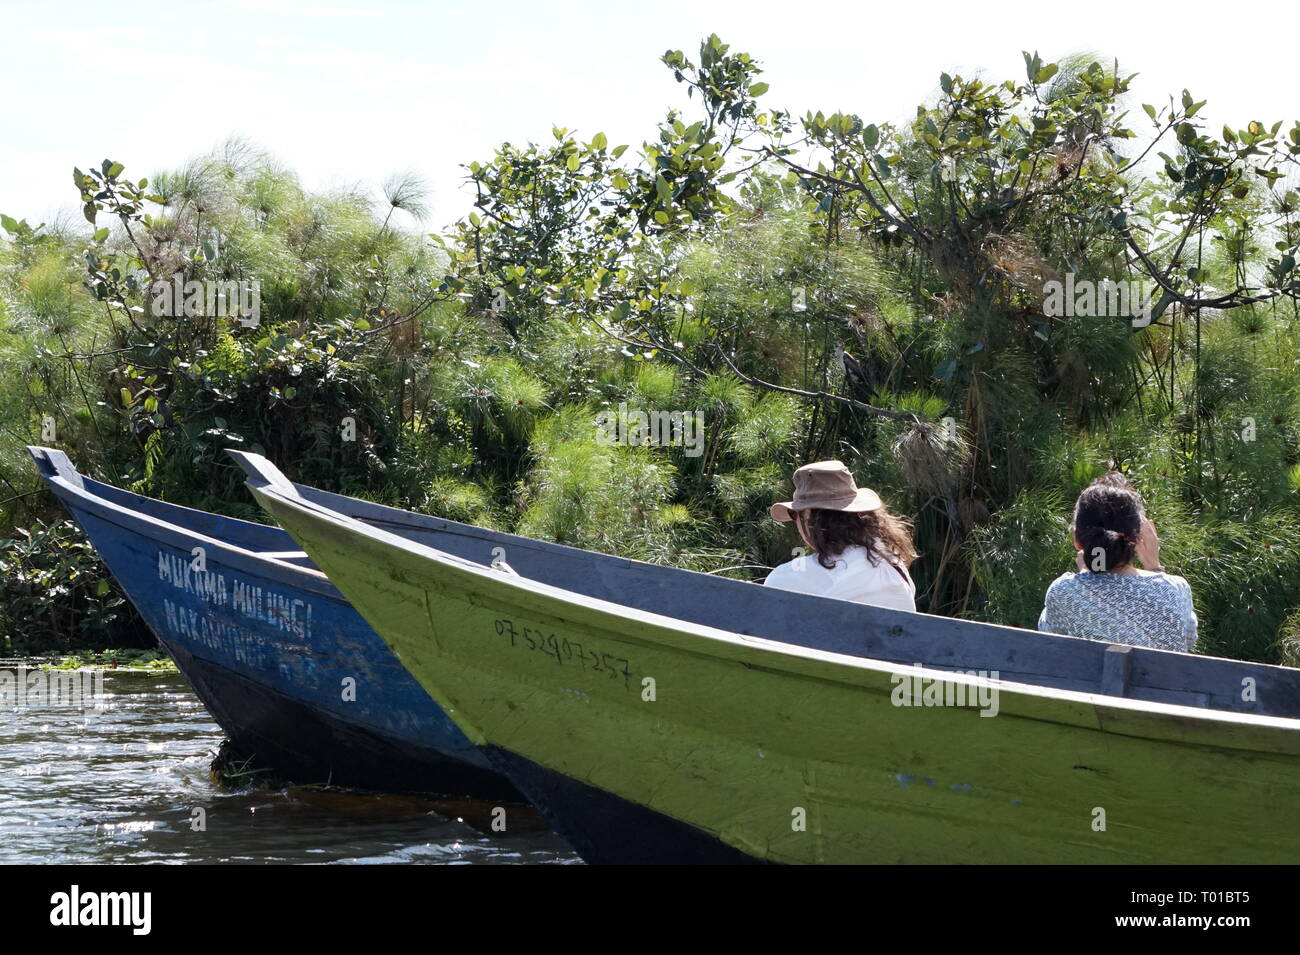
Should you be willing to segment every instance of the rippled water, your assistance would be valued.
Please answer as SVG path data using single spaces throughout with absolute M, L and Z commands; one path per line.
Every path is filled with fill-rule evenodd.
M 89 709 L 38 701 L 16 706 L 12 699 L 0 703 L 0 863 L 61 862 L 65 863 L 222 862 L 253 863 L 562 863 L 578 859 L 530 808 L 507 808 L 507 833 L 492 833 L 490 804 L 306 788 L 230 790 L 213 780 L 209 766 L 224 736 L 179 674 L 105 670 L 102 697 Z M 206 832 L 193 829 L 194 808 L 205 810 Z M 16 664 L 0 661 L 11 672 Z

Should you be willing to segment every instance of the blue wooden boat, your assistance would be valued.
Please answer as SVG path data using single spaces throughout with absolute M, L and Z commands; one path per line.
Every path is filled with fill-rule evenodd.
M 263 460 L 249 459 L 250 487 L 260 502 L 324 568 L 437 701 L 588 862 L 623 862 L 1284 862 L 1300 854 L 1300 670 L 1099 642 L 825 599 L 519 539 L 506 545 L 506 565 L 491 569 L 438 547 L 435 538 L 393 531 L 295 487 Z M 588 571 L 572 580 L 574 560 Z
M 490 799 L 518 798 L 517 793 L 414 680 L 359 615 L 283 530 L 165 503 L 92 480 L 76 471 L 64 451 L 29 447 L 42 478 L 83 529 L 127 595 L 233 745 L 236 754 L 299 781 L 322 782 L 383 791 L 412 791 Z

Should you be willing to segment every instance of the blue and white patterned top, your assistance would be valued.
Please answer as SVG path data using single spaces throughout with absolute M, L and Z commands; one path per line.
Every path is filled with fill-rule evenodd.
M 1170 650 L 1190 652 L 1196 644 L 1198 623 L 1188 582 L 1180 576 L 1159 573 L 1139 574 L 1081 572 L 1063 574 L 1049 586 L 1038 625 L 1039 630 L 1108 642 Z

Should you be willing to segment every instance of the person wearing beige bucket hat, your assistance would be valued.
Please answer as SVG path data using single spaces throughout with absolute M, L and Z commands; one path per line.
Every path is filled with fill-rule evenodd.
M 794 475 L 795 492 L 792 500 L 773 504 L 769 515 L 778 522 L 793 523 L 810 554 L 799 548 L 797 557 L 775 568 L 765 582 L 767 586 L 915 612 L 915 586 L 907 569 L 917 556 L 907 524 L 890 512 L 875 490 L 857 486 L 851 471 L 839 460 L 813 462 L 797 469 Z

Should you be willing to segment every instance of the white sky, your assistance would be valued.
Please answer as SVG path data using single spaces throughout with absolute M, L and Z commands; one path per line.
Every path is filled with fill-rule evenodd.
M 375 190 L 391 171 L 414 169 L 433 185 L 429 228 L 440 227 L 467 211 L 459 164 L 488 157 L 501 141 L 549 140 L 552 123 L 640 147 L 669 106 L 692 106 L 658 58 L 668 48 L 682 49 L 695 61 L 700 40 L 711 32 L 758 59 L 772 88 L 762 102 L 792 110 L 854 111 L 870 122 L 904 119 L 935 92 L 940 71 L 1023 80 L 1022 49 L 1038 50 L 1046 60 L 1081 50 L 1118 58 L 1123 71 L 1135 73 L 1134 128 L 1146 130 L 1140 102 L 1162 103 L 1185 87 L 1210 103 L 1202 113 L 1210 128 L 1300 118 L 1294 49 L 1300 4 L 1258 0 L 1215 16 L 1211 7 L 1092 0 L 1088 4 L 947 2 L 905 3 L 670 0 L 661 3 L 416 0 L 179 0 L 103 3 L 0 1 L 5 100 L 0 120 L 0 211 L 36 223 L 77 207 L 70 171 L 109 158 L 125 163 L 130 176 L 152 175 L 237 133 L 270 150 L 312 189 L 359 183 Z

